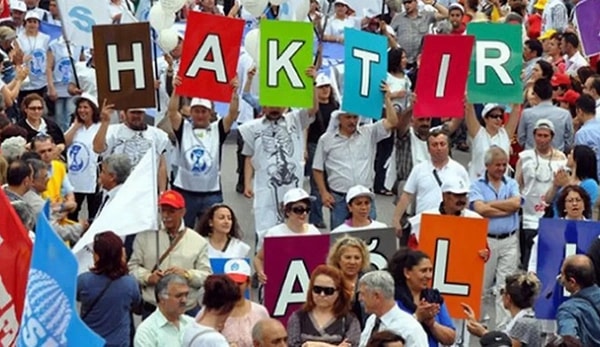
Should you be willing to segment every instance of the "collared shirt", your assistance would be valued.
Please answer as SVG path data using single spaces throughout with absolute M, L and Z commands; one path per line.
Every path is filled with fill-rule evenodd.
M 600 345 L 600 315 L 598 309 L 600 306 L 600 288 L 595 284 L 589 287 L 584 288 L 572 295 L 573 296 L 559 306 L 556 317 L 557 321 L 557 333 L 562 336 L 569 335 L 573 336 L 580 340 L 583 346 L 596 346 Z
M 469 197 L 470 209 L 474 210 L 473 206 L 476 201 L 489 202 L 498 200 L 506 200 L 516 196 L 520 196 L 518 183 L 514 179 L 505 176 L 502 180 L 498 191 L 489 181 L 486 174 L 476 181 L 472 183 Z M 505 234 L 516 230 L 519 226 L 519 219 L 518 212 L 515 212 L 510 215 L 502 217 L 489 217 L 488 234 L 493 235 Z
M 350 187 L 359 184 L 369 188 L 373 187 L 374 175 L 374 162 L 377 143 L 390 135 L 390 131 L 384 127 L 383 120 L 378 122 L 358 127 L 354 134 L 349 137 L 342 135 L 339 130 L 327 132 L 319 139 L 315 153 L 313 164 L 313 169 L 327 172 L 328 185 L 331 190 L 342 193 L 346 193 Z
M 395 304 L 389 311 L 380 317 L 381 322 L 377 332 L 387 330 L 391 331 L 400 335 L 406 340 L 405 347 L 423 347 L 429 345 L 426 333 L 420 323 L 411 315 L 403 311 Z M 366 347 L 368 340 L 369 340 L 377 318 L 375 314 L 372 314 L 367 320 L 360 339 L 359 347 Z
M 176 327 L 173 323 L 169 322 L 158 308 L 140 324 L 136 330 L 134 341 L 134 347 L 161 347 L 166 346 L 173 347 L 182 346 L 182 340 L 185 328 L 189 325 L 194 323 L 194 319 L 191 317 L 184 314 L 179 317 L 179 327 Z
M 578 50 L 572 57 L 565 56 L 564 60 L 565 58 L 566 63 L 565 68 L 566 69 L 565 73 L 571 76 L 576 77 L 577 77 L 577 70 L 582 67 L 587 66 L 589 66 L 589 63 Z
M 417 16 L 413 18 L 408 16 L 406 13 L 400 13 L 395 16 L 391 22 L 390 25 L 395 32 L 398 44 L 405 49 L 409 63 L 415 63 L 418 54 L 419 54 L 424 36 L 429 33 L 431 25 L 436 22 L 435 16 L 432 12 L 420 11 Z
M 189 275 L 189 280 L 190 291 L 187 302 L 186 309 L 191 309 L 197 306 L 200 295 L 199 291 L 202 287 L 206 278 L 212 271 L 208 256 L 208 242 L 192 229 L 186 228 L 182 220 L 180 225 L 179 232 L 185 232 L 181 239 L 157 268 L 163 271 L 172 267 L 178 267 L 187 271 Z M 142 286 L 143 301 L 156 305 L 156 301 L 154 293 L 154 286 L 148 285 L 148 280 L 158 260 L 172 244 L 166 229 L 161 228 L 156 236 L 157 231 L 147 231 L 137 234 L 133 246 L 133 252 L 128 265 L 130 272 Z
M 538 105 L 524 110 L 518 126 L 518 140 L 519 144 L 524 145 L 526 150 L 534 148 L 534 139 L 533 130 L 537 121 L 541 119 L 549 119 L 553 124 L 555 129 L 554 136 L 552 140 L 552 146 L 561 151 L 571 150 L 573 142 L 573 121 L 571 115 L 568 110 L 552 105 L 552 101 L 541 101 Z
M 544 32 L 548 30 L 553 29 L 560 33 L 564 32 L 568 25 L 568 16 L 567 9 L 565 5 L 562 0 L 550 0 L 545 7 L 542 16 L 542 28 L 541 32 Z
M 523 88 L 526 89 L 526 83 L 531 77 L 533 68 L 537 62 L 541 59 L 541 57 L 537 57 L 524 62 L 524 66 L 523 68 L 524 72 L 522 80 L 523 82 Z
M 457 177 L 467 184 L 470 182 L 469 176 L 465 168 L 459 163 L 450 158 L 447 164 L 440 169 L 435 168 L 431 161 L 425 161 L 413 167 L 404 187 L 404 192 L 415 195 L 416 199 L 416 212 L 417 214 L 427 210 L 438 208 L 442 198 L 441 184 L 448 179 Z
M 598 172 L 600 176 L 600 121 L 596 118 L 589 120 L 582 125 L 580 129 L 576 132 L 575 137 L 575 145 L 585 145 L 593 149 L 597 158 L 597 162 Z

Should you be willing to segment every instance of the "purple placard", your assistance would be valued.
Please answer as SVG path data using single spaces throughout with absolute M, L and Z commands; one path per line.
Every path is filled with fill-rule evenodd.
M 586 56 L 591 56 L 600 53 L 600 21 L 598 17 L 600 13 L 600 0 L 587 0 L 577 3 L 575 9 L 578 29 L 582 43 L 583 49 Z
M 265 272 L 267 279 L 265 286 L 265 305 L 272 317 L 279 320 L 286 326 L 290 315 L 301 307 L 305 302 L 311 273 L 318 265 L 325 264 L 329 248 L 330 239 L 329 235 L 312 235 L 308 236 L 268 237 L 264 239 L 264 254 Z

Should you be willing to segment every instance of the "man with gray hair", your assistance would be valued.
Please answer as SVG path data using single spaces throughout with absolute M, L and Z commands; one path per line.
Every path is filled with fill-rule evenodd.
M 266 319 L 262 319 L 255 324 L 252 330 L 253 347 L 287 347 L 287 334 L 286 329 L 281 322 L 275 319 L 270 318 Z
M 518 213 L 523 201 L 519 191 L 519 186 L 517 181 L 505 175 L 508 162 L 508 155 L 501 147 L 493 146 L 484 154 L 486 173 L 476 181 L 472 183 L 469 198 L 470 208 L 485 218 L 489 219 L 487 241 L 490 251 L 490 256 L 485 265 L 483 303 L 483 314 L 484 320 L 491 317 L 492 307 L 496 298 L 496 315 L 489 325 L 497 330 L 502 328 L 500 324 L 510 317 L 508 313 L 504 308 L 502 302 L 502 297 L 499 293 L 500 286 L 504 285 L 506 276 L 516 272 L 520 263 L 519 250 L 519 240 L 517 232 L 519 225 L 519 218 Z
M 401 335 L 406 341 L 406 347 L 419 347 L 428 346 L 428 341 L 426 333 L 420 323 L 412 316 L 399 308 L 394 298 L 395 285 L 392 276 L 386 271 L 379 271 L 368 272 L 359 279 L 359 300 L 364 304 L 365 312 L 371 314 L 367 320 L 360 339 L 359 347 L 365 347 L 372 335 L 379 331 L 388 330 Z
M 134 347 L 161 346 L 166 346 L 173 347 L 182 346 L 182 339 L 184 330 L 189 324 L 193 324 L 194 319 L 184 314 L 186 307 L 187 297 L 190 290 L 187 280 L 183 277 L 173 273 L 161 277 L 155 287 L 155 296 L 157 304 L 157 309 L 141 323 L 137 329 L 134 340 Z
M 113 154 L 105 157 L 104 158 L 101 164 L 101 169 L 99 175 L 99 182 L 103 192 L 102 202 L 95 217 L 99 216 L 104 206 L 111 201 L 112 201 L 125 181 L 128 177 L 132 169 L 132 165 L 128 156 L 124 154 Z

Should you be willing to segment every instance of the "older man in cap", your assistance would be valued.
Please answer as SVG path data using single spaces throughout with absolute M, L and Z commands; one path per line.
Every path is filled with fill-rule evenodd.
M 166 190 L 167 180 L 167 170 L 165 154 L 169 145 L 169 140 L 167 134 L 162 130 L 145 123 L 146 109 L 142 108 L 133 108 L 125 110 L 121 115 L 124 123 L 116 124 L 111 124 L 111 115 L 113 112 L 113 105 L 107 105 L 106 101 L 102 104 L 101 123 L 97 133 L 93 140 L 93 151 L 103 156 L 115 153 L 127 154 L 134 168 L 150 148 L 154 148 L 156 153 L 158 172 L 157 182 L 159 191 L 162 192 Z
M 206 277 L 212 273 L 208 255 L 208 242 L 192 229 L 186 227 L 182 219 L 185 214 L 185 201 L 182 195 L 175 191 L 169 190 L 160 195 L 159 201 L 161 221 L 163 225 L 160 230 L 142 232 L 136 236 L 133 246 L 133 253 L 128 265 L 131 272 L 141 285 L 144 302 L 143 318 L 155 310 L 156 302 L 154 294 L 154 287 L 163 276 L 174 273 L 187 279 L 190 289 L 186 306 L 187 313 L 193 317 L 199 310 L 199 294 Z

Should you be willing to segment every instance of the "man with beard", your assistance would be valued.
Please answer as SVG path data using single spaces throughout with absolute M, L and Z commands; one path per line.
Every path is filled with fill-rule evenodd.
M 276 107 L 263 105 L 262 109 L 263 117 L 246 122 L 239 127 L 239 131 L 244 141 L 244 147 L 241 153 L 245 156 L 244 185 L 244 196 L 254 199 L 255 229 L 259 236 L 268 229 L 282 222 L 283 218 L 281 206 L 284 194 L 290 189 L 301 187 L 304 175 L 302 162 L 304 158 L 304 131 L 314 121 L 314 117 L 319 108 L 315 90 L 312 108 L 286 112 L 287 107 Z M 314 79 L 317 71 L 311 66 L 306 70 L 306 74 Z
M 330 226 L 332 230 L 344 223 L 349 213 L 346 195 L 352 186 L 361 185 L 372 190 L 374 182 L 374 166 L 375 154 L 378 142 L 389 137 L 391 130 L 395 128 L 398 121 L 397 112 L 391 101 L 391 93 L 387 84 L 382 82 L 381 89 L 385 96 L 385 111 L 386 117 L 375 123 L 359 126 L 359 116 L 338 109 L 332 113 L 328 131 L 320 137 L 315 154 L 313 164 L 313 173 L 315 182 L 319 190 L 324 206 L 330 209 Z M 375 212 L 375 204 L 371 204 L 371 219 L 376 219 Z
M 158 177 L 157 179 L 159 192 L 165 191 L 167 184 L 167 171 L 165 155 L 169 141 L 167 134 L 162 130 L 145 123 L 146 110 L 142 108 L 132 108 L 121 112 L 121 117 L 124 123 L 116 124 L 110 124 L 113 105 L 107 105 L 106 99 L 102 105 L 101 119 L 101 123 L 97 133 L 93 141 L 93 151 L 103 156 L 114 153 L 125 154 L 130 158 L 133 167 L 136 166 L 148 150 L 154 146 L 156 153 L 158 172 Z

